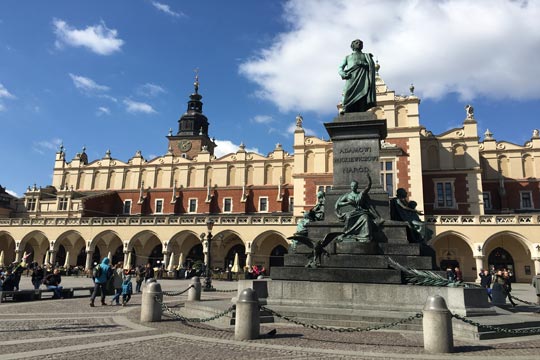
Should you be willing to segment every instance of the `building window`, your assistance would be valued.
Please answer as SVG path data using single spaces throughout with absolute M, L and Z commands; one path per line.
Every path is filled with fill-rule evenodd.
M 532 197 L 532 192 L 530 191 L 520 191 L 520 208 L 523 209 L 531 209 L 533 208 Z
M 131 213 L 132 200 L 125 200 L 123 206 L 123 214 L 128 215 L 132 214 Z
M 289 202 L 288 211 L 290 212 L 294 212 L 294 197 L 289 197 Z
M 155 202 L 155 213 L 158 214 L 162 214 L 163 212 L 163 199 L 156 199 Z
M 232 212 L 232 198 L 224 198 L 223 201 L 223 212 L 228 213 Z
M 30 211 L 35 211 L 36 209 L 37 199 L 33 198 L 31 198 L 27 200 L 27 210 Z
M 191 213 L 196 213 L 197 211 L 197 199 L 193 198 L 190 198 L 189 201 L 189 207 L 188 212 Z
M 62 198 L 59 198 L 58 209 L 60 211 L 67 211 L 68 209 L 68 198 L 64 197 L 60 197 Z
M 268 212 L 268 197 L 259 197 L 259 212 Z
M 484 209 L 487 210 L 491 210 L 492 208 L 491 196 L 490 192 L 483 192 L 483 197 Z
M 454 191 L 453 187 L 454 187 L 453 181 L 437 181 L 435 184 L 436 191 L 436 195 L 435 208 L 455 208 Z
M 318 185 L 317 188 L 317 192 L 322 191 L 326 193 L 327 193 L 332 189 L 332 185 Z
M 395 196 L 395 192 L 394 185 L 395 184 L 394 177 L 394 172 L 395 174 L 394 168 L 395 168 L 393 160 L 382 160 L 380 163 L 380 178 L 381 184 L 390 196 Z

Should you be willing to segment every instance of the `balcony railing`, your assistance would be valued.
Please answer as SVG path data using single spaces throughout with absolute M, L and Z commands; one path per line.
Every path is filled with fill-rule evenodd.
M 521 225 L 540 224 L 540 215 L 535 214 L 533 215 L 436 215 L 426 216 L 426 222 L 431 225 L 447 225 L 451 224 L 458 225 Z
M 153 226 L 190 225 L 197 225 L 206 226 L 207 220 L 212 219 L 216 225 L 295 225 L 301 217 L 297 217 L 290 215 L 278 215 L 274 214 L 256 215 L 247 215 L 243 214 L 238 216 L 232 215 L 203 215 L 181 216 L 156 216 L 108 217 L 74 218 L 0 218 L 0 227 L 15 226 L 117 226 L 130 226 L 128 225 Z

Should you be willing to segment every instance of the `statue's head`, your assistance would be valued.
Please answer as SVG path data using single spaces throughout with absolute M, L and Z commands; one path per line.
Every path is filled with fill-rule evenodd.
M 358 188 L 358 182 L 356 181 L 352 181 L 350 185 L 351 190 L 356 191 Z
M 415 201 L 410 201 L 408 204 L 408 206 L 412 209 L 416 209 L 417 205 L 417 202 Z
M 358 51 L 363 49 L 363 43 L 360 39 L 356 39 L 351 42 L 351 49 L 354 51 Z
M 317 199 L 320 200 L 325 198 L 325 192 L 321 190 L 317 192 Z
M 406 198 L 407 196 L 407 192 L 406 190 L 402 188 L 398 188 L 396 192 L 397 199 L 398 198 Z

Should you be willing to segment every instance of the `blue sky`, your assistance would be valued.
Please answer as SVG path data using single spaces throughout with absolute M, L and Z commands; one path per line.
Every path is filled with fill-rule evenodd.
M 540 69 L 537 62 L 540 57 L 540 2 L 504 1 L 338 1 L 314 0 L 268 1 L 174 1 L 170 0 L 68 1 L 17 1 L 0 2 L 0 184 L 21 197 L 28 185 L 46 186 L 51 183 L 55 153 L 62 142 L 70 159 L 85 146 L 91 161 L 103 157 L 108 148 L 114 158 L 127 162 L 139 149 L 147 160 L 167 152 L 167 130 L 177 131 L 177 120 L 185 110 L 188 97 L 193 88 L 194 69 L 198 67 L 205 112 L 210 122 L 210 134 L 218 140 L 218 155 L 234 151 L 241 142 L 265 155 L 279 142 L 292 153 L 292 127 L 298 113 L 303 114 L 305 127 L 311 134 L 327 138 L 323 123 L 333 119 L 342 85 L 336 69 L 340 61 L 348 52 L 351 40 L 358 37 L 364 40 L 365 51 L 372 52 L 381 64 L 380 74 L 390 88 L 407 95 L 410 82 L 415 84 L 415 94 L 421 97 L 421 123 L 436 134 L 461 125 L 465 115 L 464 104 L 473 103 L 481 134 L 489 127 L 496 139 L 522 144 L 530 139 L 533 129 L 540 127 Z

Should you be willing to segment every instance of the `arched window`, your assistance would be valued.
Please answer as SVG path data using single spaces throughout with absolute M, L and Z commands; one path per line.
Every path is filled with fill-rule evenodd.
M 284 166 L 284 170 L 285 178 L 284 182 L 287 184 L 291 185 L 292 183 L 292 166 L 291 166 L 287 164 L 287 165 Z
M 500 174 L 505 177 L 509 177 L 509 169 L 508 158 L 505 156 L 501 156 L 498 158 L 498 162 L 499 170 Z
M 405 107 L 401 106 L 397 108 L 396 113 L 396 127 L 406 127 L 408 126 L 407 115 L 407 110 Z
M 265 168 L 265 174 L 264 183 L 265 185 L 269 185 L 273 183 L 273 169 L 272 165 L 266 165 Z
M 459 144 L 459 145 L 454 146 L 453 151 L 454 164 L 454 168 L 458 169 L 462 169 L 466 167 L 465 164 L 465 157 L 466 149 L 464 145 Z
M 315 154 L 311 151 L 307 151 L 305 154 L 305 172 L 308 173 L 312 173 L 314 172 L 315 158 Z
M 430 145 L 427 149 L 427 168 L 430 169 L 438 169 L 440 168 L 439 157 L 439 151 L 438 146 L 434 145 Z
M 211 167 L 207 167 L 206 169 L 204 182 L 204 186 L 211 186 L 212 184 L 211 185 L 213 174 L 213 168 Z
M 525 154 L 522 159 L 523 167 L 523 172 L 524 178 L 532 178 L 535 176 L 534 171 L 534 161 L 533 157 L 528 154 Z
M 333 152 L 334 151 L 331 150 L 327 151 L 325 159 L 326 161 L 325 168 L 326 172 L 332 173 L 333 171 Z
M 246 185 L 253 185 L 254 183 L 254 170 L 253 166 L 249 165 L 246 169 Z
M 193 167 L 192 166 L 189 170 L 188 177 L 188 187 L 195 187 L 196 185 L 196 169 Z
M 228 168 L 227 181 L 227 185 L 232 186 L 238 185 L 236 183 L 236 170 L 235 166 L 231 166 Z
M 166 187 L 164 183 L 163 185 L 163 175 L 164 173 L 162 169 L 157 169 L 156 172 L 156 182 L 155 187 L 158 188 L 162 188 Z

